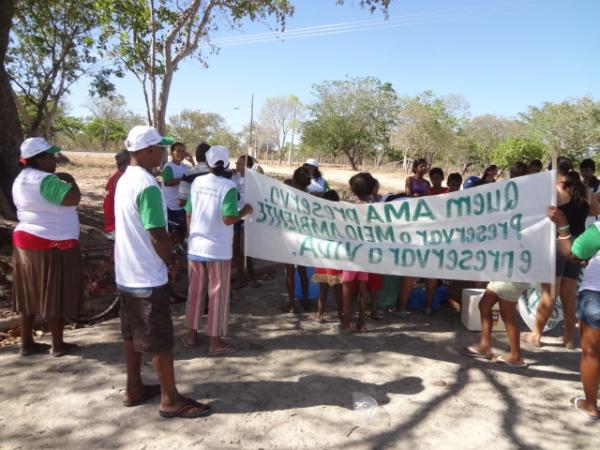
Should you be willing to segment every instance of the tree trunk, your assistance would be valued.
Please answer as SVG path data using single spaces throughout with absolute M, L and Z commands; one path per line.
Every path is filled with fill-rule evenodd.
M 9 41 L 9 36 L 14 8 L 14 0 L 0 0 L 0 125 L 0 160 L 0 189 L 2 193 L 0 197 L 0 214 L 8 219 L 16 219 L 15 210 L 12 201 L 12 184 L 20 169 L 18 162 L 19 158 L 19 147 L 23 138 L 12 90 L 8 76 L 5 69 L 4 62 Z
M 347 155 L 347 156 L 352 168 L 352 170 L 357 171 L 358 171 L 358 168 L 357 168 L 355 159 L 352 154 L 352 152 L 346 151 L 343 152 Z

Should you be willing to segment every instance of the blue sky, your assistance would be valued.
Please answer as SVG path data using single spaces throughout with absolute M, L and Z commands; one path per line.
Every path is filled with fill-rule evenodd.
M 306 103 L 312 102 L 311 85 L 326 80 L 371 76 L 391 82 L 400 95 L 412 95 L 429 89 L 440 95 L 461 94 L 469 102 L 472 115 L 491 114 L 515 116 L 532 105 L 586 95 L 600 97 L 600 59 L 597 51 L 600 40 L 600 0 L 394 0 L 389 11 L 390 21 L 386 22 L 381 13 L 371 14 L 359 7 L 357 0 L 347 0 L 344 6 L 335 5 L 335 0 L 296 0 L 296 14 L 288 20 L 286 30 L 293 35 L 304 34 L 311 37 L 271 40 L 263 42 L 223 46 L 218 54 L 208 57 L 209 68 L 205 68 L 193 59 L 182 64 L 174 77 L 167 116 L 175 114 L 185 108 L 220 113 L 235 132 L 249 123 L 251 94 L 255 99 L 255 114 L 267 97 L 294 94 Z M 117 91 L 125 96 L 130 110 L 143 115 L 145 110 L 141 91 L 134 78 L 128 77 L 117 82 Z M 269 25 L 248 23 L 241 31 L 222 29 L 213 37 L 217 39 L 237 38 L 255 40 L 256 33 L 269 33 Z M 74 114 L 86 115 L 87 83 L 83 82 L 75 87 L 68 101 Z M 322 35 L 319 28 L 306 31 L 306 27 L 329 26 L 338 30 L 345 27 L 352 32 Z

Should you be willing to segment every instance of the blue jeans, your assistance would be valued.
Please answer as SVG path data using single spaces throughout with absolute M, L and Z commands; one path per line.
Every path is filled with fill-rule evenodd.
M 577 294 L 577 309 L 576 313 L 577 319 L 584 323 L 586 325 L 596 329 L 600 329 L 600 291 L 582 290 Z

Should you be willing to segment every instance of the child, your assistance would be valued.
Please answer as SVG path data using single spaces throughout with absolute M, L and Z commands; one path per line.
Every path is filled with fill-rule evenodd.
M 338 314 L 338 318 L 341 324 L 343 319 L 342 306 L 342 292 L 341 277 L 342 271 L 336 269 L 316 268 L 315 272 L 312 277 L 311 282 L 320 284 L 320 292 L 316 314 L 309 318 L 321 323 L 325 322 L 324 315 L 325 306 L 327 298 L 329 286 L 333 286 L 334 290 Z M 335 190 L 330 190 L 324 193 L 323 198 L 330 201 L 339 202 L 339 196 Z
M 288 304 L 283 307 L 283 311 L 288 313 L 295 311 L 300 311 L 307 306 L 308 298 L 308 280 L 305 267 L 303 266 L 295 266 L 292 264 L 285 264 L 286 278 L 286 284 L 288 296 Z M 299 167 L 294 172 L 292 178 L 284 181 L 285 184 L 297 189 L 306 192 L 311 182 L 311 177 L 309 171 L 303 167 Z M 300 305 L 297 305 L 295 301 L 295 279 L 294 281 L 296 267 L 298 271 L 302 290 L 303 298 Z
M 462 176 L 458 173 L 450 173 L 447 179 L 448 192 L 454 192 L 460 190 L 463 180 Z
M 539 173 L 542 171 L 543 164 L 542 164 L 541 160 L 537 159 L 533 159 L 529 164 L 528 169 L 528 174 L 532 174 Z
M 206 293 L 208 289 L 209 305 L 207 332 L 209 339 L 209 355 L 216 356 L 235 352 L 236 348 L 221 340 L 228 332 L 230 282 L 233 236 L 233 224 L 252 212 L 251 206 L 247 204 L 238 211 L 238 193 L 234 182 L 224 176 L 229 163 L 229 155 L 226 148 L 219 145 L 211 146 L 205 157 L 211 174 L 196 178 L 192 184 L 190 198 L 186 206 L 189 224 L 188 254 L 189 266 L 189 288 L 185 322 L 188 333 L 181 339 L 185 347 L 197 344 L 197 331 L 200 327 Z
M 412 170 L 414 175 L 407 177 L 405 184 L 405 192 L 408 197 L 418 197 L 426 195 L 431 185 L 424 177 L 427 172 L 428 164 L 424 158 L 414 160 Z
M 367 285 L 367 290 L 369 294 L 369 298 L 371 303 L 371 308 L 370 317 L 375 320 L 381 320 L 383 317 L 378 308 L 378 294 L 383 288 L 383 276 L 380 274 L 369 273 L 369 279 Z M 380 202 L 384 199 L 379 193 L 380 186 L 377 179 L 373 178 L 373 189 L 370 202 L 373 203 Z
M 491 347 L 491 338 L 493 319 L 492 308 L 495 303 L 499 301 L 500 314 L 505 325 L 510 347 L 510 353 L 498 357 L 493 360 L 497 364 L 510 367 L 523 368 L 527 367 L 527 363 L 522 358 L 520 347 L 520 332 L 517 317 L 517 307 L 520 296 L 528 287 L 529 283 L 491 281 L 487 286 L 479 305 L 481 321 L 481 335 L 479 344 L 462 349 L 463 355 L 473 357 L 493 358 Z M 527 175 L 527 166 L 520 161 L 511 167 L 511 178 Z
M 365 314 L 367 306 L 367 300 L 368 296 L 367 283 L 370 275 L 366 272 L 362 272 L 343 270 L 342 275 L 343 320 L 340 328 L 342 332 L 347 332 L 352 330 L 352 301 L 354 297 L 354 282 L 357 281 L 360 300 L 359 305 L 359 316 L 354 329 L 359 332 L 366 331 L 366 321 Z M 351 190 L 358 198 L 358 203 L 365 203 L 370 201 L 375 184 L 375 180 L 370 173 L 362 172 L 350 178 L 349 183 Z
M 449 188 L 441 186 L 444 178 L 443 170 L 438 167 L 433 167 L 429 172 L 429 178 L 432 185 L 428 190 L 428 195 L 434 195 L 443 194 L 449 192 Z
M 429 177 L 432 184 L 428 191 L 428 195 L 437 195 L 449 192 L 449 188 L 441 186 L 444 179 L 444 174 L 442 169 L 438 167 L 434 167 L 429 172 Z M 438 279 L 428 279 L 425 280 L 426 290 L 426 306 L 424 312 L 426 316 L 431 316 L 433 312 L 432 307 L 433 301 L 438 283 Z
M 162 173 L 165 200 L 167 205 L 168 225 L 169 233 L 176 229 L 180 242 L 185 241 L 186 231 L 186 220 L 184 208 L 180 206 L 178 197 L 179 191 L 179 185 L 183 176 L 190 167 L 182 162 L 186 159 L 194 165 L 193 158 L 186 151 L 185 145 L 180 142 L 175 142 L 170 148 L 171 161 L 167 162 L 164 167 Z

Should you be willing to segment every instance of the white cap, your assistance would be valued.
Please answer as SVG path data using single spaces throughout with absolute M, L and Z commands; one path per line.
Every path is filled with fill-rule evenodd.
M 309 165 L 313 166 L 317 168 L 319 168 L 319 163 L 316 159 L 312 158 L 310 158 L 306 160 L 305 165 Z
M 161 136 L 155 128 L 150 126 L 135 126 L 130 131 L 124 144 L 129 152 L 135 152 L 144 149 L 153 145 L 171 145 L 175 141 L 171 138 Z
M 57 153 L 61 151 L 60 147 L 50 145 L 44 138 L 38 137 L 28 138 L 24 140 L 20 147 L 21 157 L 25 159 L 30 158 L 38 154 L 45 152 L 53 153 Z
M 218 161 L 223 161 L 225 169 L 230 165 L 228 150 L 224 146 L 218 145 L 212 145 L 206 154 L 206 160 L 209 167 L 214 168 Z

